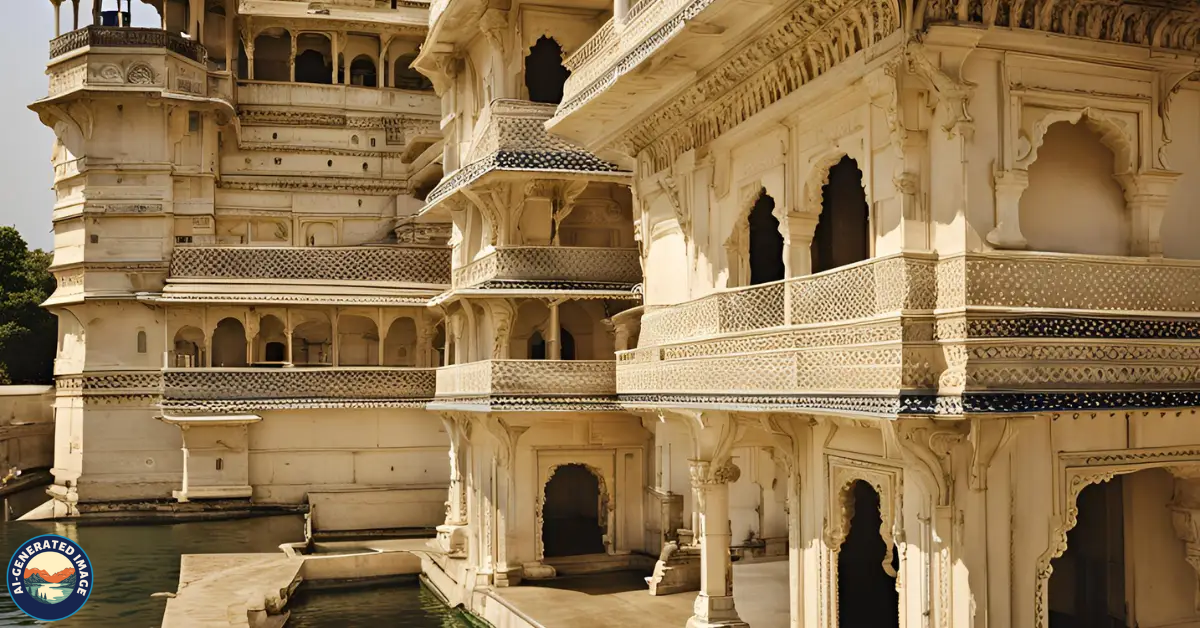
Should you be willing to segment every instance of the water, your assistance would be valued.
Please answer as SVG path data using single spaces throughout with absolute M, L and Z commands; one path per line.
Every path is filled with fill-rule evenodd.
M 68 523 L 0 522 L 0 559 L 5 565 L 15 550 L 29 538 L 43 534 L 57 534 L 78 542 L 92 561 L 95 572 L 93 593 L 85 606 L 76 615 L 51 625 L 55 628 L 148 628 L 160 626 L 166 599 L 149 597 L 156 592 L 175 592 L 178 584 L 180 555 L 190 553 L 226 553 L 277 552 L 281 543 L 303 541 L 303 519 L 297 515 L 214 522 L 183 523 L 171 525 L 101 526 Z M 459 628 L 454 615 L 412 579 L 373 586 L 304 591 L 289 608 L 294 611 L 287 628 L 323 628 L 383 625 L 411 628 Z M 43 625 L 20 611 L 10 599 L 6 587 L 0 585 L 0 627 Z

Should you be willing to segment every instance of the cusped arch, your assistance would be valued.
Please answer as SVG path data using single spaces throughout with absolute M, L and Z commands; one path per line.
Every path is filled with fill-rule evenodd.
M 831 169 L 843 159 L 847 157 L 855 161 L 861 172 L 864 161 L 861 151 L 843 150 L 839 149 L 824 153 L 812 161 L 809 173 L 805 180 L 803 195 L 802 213 L 815 217 L 821 214 L 824 194 L 823 190 L 829 182 Z M 868 207 L 872 204 L 871 193 L 866 180 L 866 171 L 860 179 Z
M 1065 122 L 1073 125 L 1083 121 L 1090 129 L 1098 134 L 1102 143 L 1111 150 L 1114 156 L 1114 174 L 1118 175 L 1136 172 L 1138 160 L 1137 143 L 1123 122 L 1109 112 L 1094 107 L 1087 107 L 1080 109 L 1065 111 L 1049 111 L 1031 124 L 1027 136 L 1018 139 L 1017 154 L 1017 167 L 1026 170 L 1037 160 L 1039 148 L 1044 144 L 1046 134 L 1054 124 Z
M 599 522 L 605 532 L 604 541 L 606 552 L 611 552 L 612 548 L 611 533 L 611 519 L 615 506 L 602 470 L 592 465 L 578 461 L 569 461 L 550 465 L 546 470 L 545 481 L 540 482 L 538 497 L 535 507 L 535 530 L 536 560 L 540 562 L 545 559 L 545 551 L 543 535 L 544 519 L 544 512 L 546 500 L 546 487 L 554 477 L 559 468 L 567 466 L 578 466 L 584 468 L 597 480 L 600 497 L 600 515 L 603 520 Z
M 881 523 L 879 533 L 885 544 L 886 549 L 882 567 L 890 577 L 899 577 L 892 564 L 896 535 L 896 504 L 898 489 L 894 475 L 888 471 L 859 466 L 856 461 L 843 466 L 837 466 L 831 469 L 830 500 L 829 512 L 833 513 L 825 533 L 826 544 L 835 559 L 848 535 L 854 513 L 853 486 L 859 481 L 866 483 L 879 495 Z

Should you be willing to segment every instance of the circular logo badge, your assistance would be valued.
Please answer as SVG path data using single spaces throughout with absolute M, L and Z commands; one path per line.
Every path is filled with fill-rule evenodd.
M 27 615 L 42 621 L 57 621 L 73 615 L 85 604 L 90 595 L 93 582 L 93 570 L 89 559 L 81 547 L 72 540 L 56 535 L 43 535 L 32 538 L 20 546 L 10 560 L 7 573 L 8 587 L 11 599 Z

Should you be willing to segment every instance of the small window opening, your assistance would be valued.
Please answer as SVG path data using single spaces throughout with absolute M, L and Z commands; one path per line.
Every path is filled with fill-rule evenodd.
M 571 72 L 562 65 L 563 55 L 561 46 L 553 39 L 542 36 L 534 45 L 525 60 L 525 81 L 530 101 L 551 104 L 559 104 L 563 96 L 564 85 Z
M 139 330 L 137 334 L 136 345 L 138 354 L 144 354 L 148 352 L 147 345 L 147 335 L 145 331 Z
M 195 133 L 200 131 L 201 119 L 201 113 L 196 111 L 190 111 L 188 117 L 189 133 Z

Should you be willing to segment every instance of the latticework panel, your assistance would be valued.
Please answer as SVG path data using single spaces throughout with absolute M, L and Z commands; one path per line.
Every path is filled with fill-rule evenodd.
M 435 391 L 435 369 L 411 368 L 310 368 L 166 370 L 163 374 L 165 400 L 261 400 L 287 398 L 333 399 L 404 399 L 432 397 Z
M 403 247 L 343 247 L 321 248 L 273 247 L 267 248 L 231 247 L 181 247 L 174 250 L 170 268 L 170 277 L 177 278 L 276 279 L 330 281 L 365 281 L 441 285 L 449 284 L 450 250 L 443 248 Z
M 485 257 L 454 271 L 454 288 L 465 288 L 492 280 L 530 280 L 534 281 L 551 280 L 584 282 L 637 284 L 642 280 L 638 250 L 634 249 L 595 248 L 585 247 L 501 247 Z
M 607 360 L 490 360 L 445 367 L 438 370 L 438 396 L 542 395 L 614 395 L 616 390 L 615 362 Z

